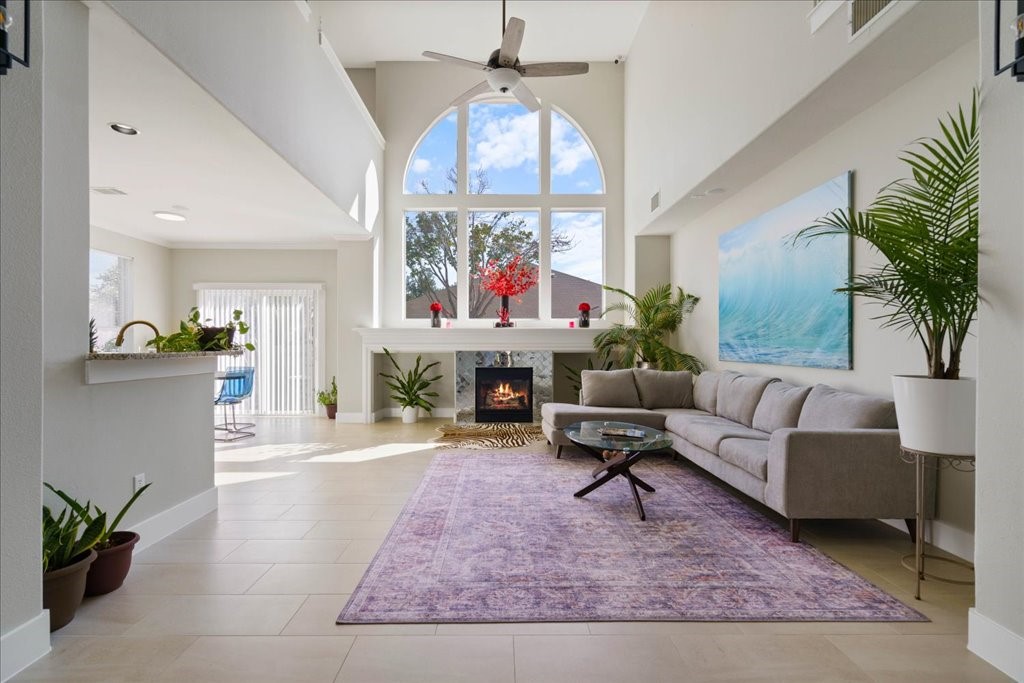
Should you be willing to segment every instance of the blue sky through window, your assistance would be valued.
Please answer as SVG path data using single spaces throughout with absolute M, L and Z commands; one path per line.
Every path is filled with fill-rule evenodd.
M 478 193 L 476 183 L 477 173 L 484 173 L 489 184 L 482 193 L 491 194 L 539 194 L 539 113 L 528 111 L 523 105 L 516 103 L 471 103 L 469 107 L 468 142 L 471 193 Z
M 573 246 L 569 250 L 551 254 L 551 269 L 599 284 L 603 284 L 603 213 L 599 211 L 589 211 L 571 212 L 553 211 L 551 215 L 552 233 L 569 239 Z
M 564 117 L 552 110 L 551 117 L 551 193 L 556 194 L 599 194 L 604 192 L 601 174 L 592 148 L 577 128 Z
M 405 192 L 409 194 L 447 194 L 450 190 L 454 191 L 447 179 L 448 170 L 457 167 L 457 112 L 453 110 L 437 122 L 420 142 L 409 164 L 405 182 Z M 425 181 L 427 185 L 427 191 L 422 187 Z

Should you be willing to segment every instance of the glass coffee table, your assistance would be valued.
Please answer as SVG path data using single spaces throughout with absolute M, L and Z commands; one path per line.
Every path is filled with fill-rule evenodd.
M 630 469 L 648 453 L 670 447 L 672 442 L 663 431 L 630 423 L 606 421 L 585 421 L 570 425 L 563 430 L 566 437 L 589 454 L 603 463 L 592 471 L 592 477 L 603 476 L 574 494 L 579 499 L 619 476 L 624 477 L 629 483 L 640 519 L 646 520 L 645 513 L 637 487 L 649 492 L 655 492 L 654 488 L 633 474 Z M 627 432 L 628 436 L 614 432 Z

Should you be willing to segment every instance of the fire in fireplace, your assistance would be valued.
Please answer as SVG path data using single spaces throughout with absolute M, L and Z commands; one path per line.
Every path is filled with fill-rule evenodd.
M 477 422 L 533 422 L 533 368 L 505 367 L 477 367 L 475 379 L 475 418 Z

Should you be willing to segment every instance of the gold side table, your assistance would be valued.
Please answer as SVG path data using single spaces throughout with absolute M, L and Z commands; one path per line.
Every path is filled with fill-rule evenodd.
M 915 515 L 916 527 L 915 552 L 900 559 L 902 565 L 916 574 L 915 599 L 921 600 L 921 582 L 926 578 L 947 583 L 963 585 L 973 585 L 974 581 L 950 579 L 925 572 L 925 558 L 936 561 L 964 567 L 973 571 L 974 567 L 971 563 L 955 558 L 948 558 L 924 553 L 925 501 L 925 474 L 926 460 L 930 458 L 934 460 L 933 468 L 937 470 L 948 468 L 965 472 L 975 471 L 975 456 L 943 454 L 915 450 L 901 446 L 901 458 L 906 462 L 914 464 L 916 469 L 916 508 Z M 913 566 L 907 563 L 913 558 Z

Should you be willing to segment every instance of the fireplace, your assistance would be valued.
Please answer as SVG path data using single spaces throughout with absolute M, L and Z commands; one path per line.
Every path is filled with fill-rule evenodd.
M 477 422 L 533 422 L 533 369 L 520 367 L 477 367 L 475 377 L 475 417 Z

